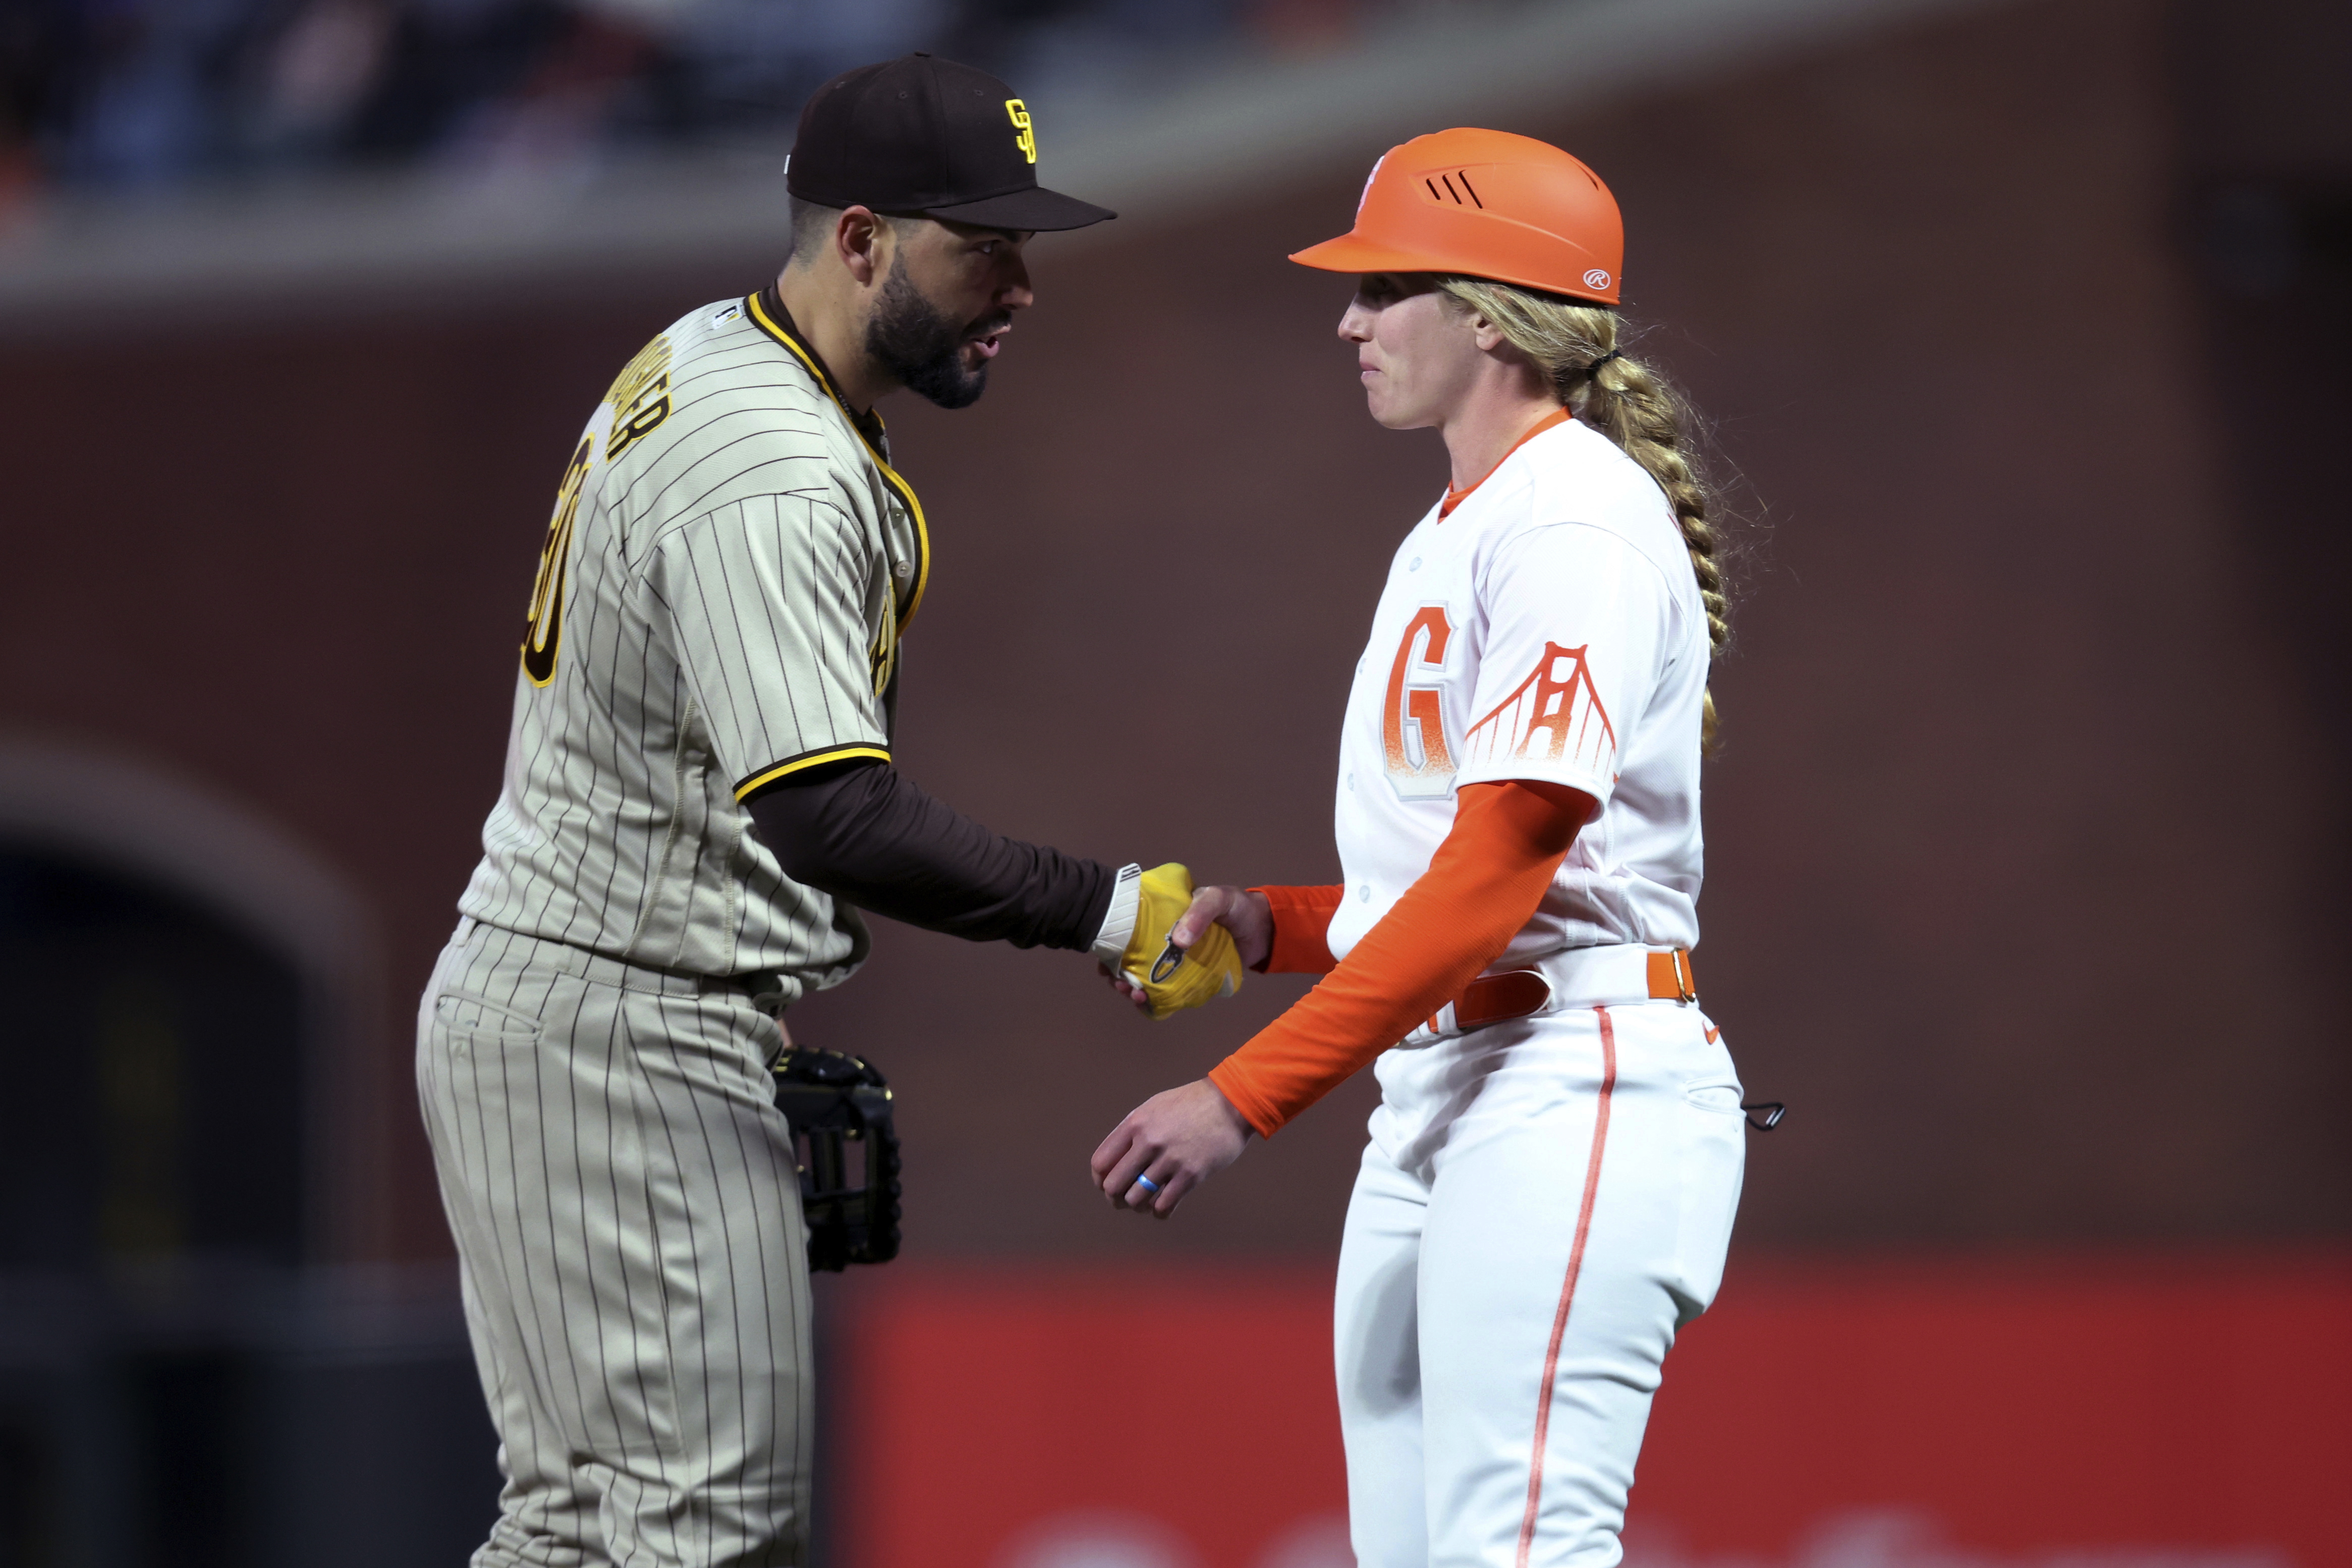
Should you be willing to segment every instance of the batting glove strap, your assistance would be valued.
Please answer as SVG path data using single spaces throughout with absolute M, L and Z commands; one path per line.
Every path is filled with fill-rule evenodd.
M 1090 952 L 1104 966 L 1117 972 L 1122 967 L 1132 942 L 1139 907 L 1141 868 L 1137 864 L 1129 864 L 1119 869 L 1105 920 L 1091 946 Z

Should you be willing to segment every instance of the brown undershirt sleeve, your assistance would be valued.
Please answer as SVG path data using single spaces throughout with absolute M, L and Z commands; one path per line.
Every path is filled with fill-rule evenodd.
M 1108 910 L 1118 870 L 1099 862 L 997 835 L 929 795 L 887 763 L 856 762 L 793 775 L 750 799 L 748 805 L 761 838 L 777 856 L 787 877 L 866 911 L 963 939 L 1083 951 L 1090 946 Z

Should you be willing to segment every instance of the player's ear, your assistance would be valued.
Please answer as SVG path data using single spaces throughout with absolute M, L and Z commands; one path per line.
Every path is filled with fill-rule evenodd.
M 887 220 L 865 206 L 853 205 L 842 211 L 835 225 L 834 239 L 836 254 L 856 280 L 862 286 L 872 286 L 887 274 L 891 229 Z

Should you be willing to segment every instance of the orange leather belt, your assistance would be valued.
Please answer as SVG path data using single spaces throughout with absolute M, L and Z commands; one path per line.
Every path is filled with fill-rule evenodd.
M 1543 1012 L 1554 994 L 1552 984 L 1539 972 L 1530 969 L 1486 975 L 1473 981 L 1453 1002 L 1454 1027 L 1465 1031 Z M 1653 1000 L 1696 1001 L 1696 994 L 1689 952 L 1681 950 L 1646 954 L 1648 994 Z

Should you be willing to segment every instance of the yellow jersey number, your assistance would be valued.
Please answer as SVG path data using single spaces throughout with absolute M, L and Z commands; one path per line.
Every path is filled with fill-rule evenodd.
M 560 649 L 569 557 L 582 489 L 593 461 L 598 437 L 593 428 L 573 454 L 562 480 L 531 596 L 521 655 L 523 669 L 535 686 L 544 687 L 552 680 Z M 625 366 L 603 400 L 614 410 L 604 459 L 611 463 L 663 423 L 671 412 L 669 375 L 671 347 L 666 336 L 658 336 Z
M 536 687 L 547 686 L 553 678 L 560 647 L 568 561 L 581 491 L 590 467 L 596 438 L 593 432 L 583 438 L 564 473 L 533 588 L 521 654 L 523 670 Z

